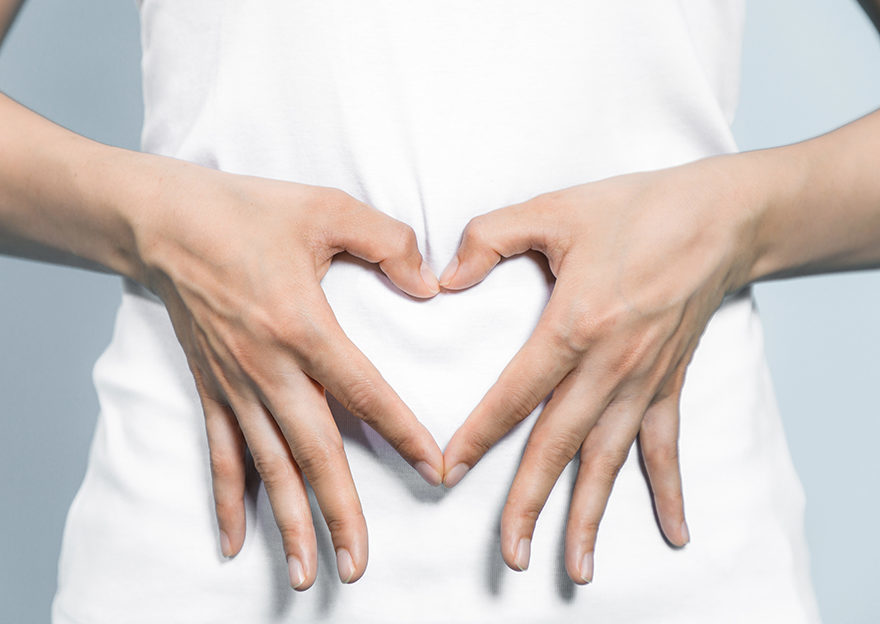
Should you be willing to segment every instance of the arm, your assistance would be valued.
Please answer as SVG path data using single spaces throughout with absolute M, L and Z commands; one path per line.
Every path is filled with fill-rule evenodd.
M 0 121 L 3 137 L 0 147 L 0 253 L 136 277 L 138 271 L 135 258 L 133 233 L 120 207 L 125 205 L 121 194 L 131 183 L 112 183 L 122 179 L 125 168 L 137 167 L 139 154 L 103 145 L 85 138 L 47 121 L 0 93 Z
M 868 268 L 880 267 L 880 126 L 880 109 L 836 130 L 810 140 L 788 146 L 742 154 L 743 163 L 765 199 L 759 206 L 752 249 L 754 255 L 748 275 L 749 281 Z
M 82 206 L 88 199 L 80 194 L 86 187 L 98 188 L 92 180 L 84 180 L 82 176 L 95 171 L 94 160 L 107 151 L 103 147 L 52 124 L 48 124 L 0 92 L 0 120 L 4 140 L 0 145 L 0 254 L 8 255 L 105 272 L 131 273 L 120 262 L 121 258 L 109 259 L 109 250 L 99 244 L 88 250 L 82 249 L 108 236 L 119 241 L 122 227 L 118 214 L 113 224 L 105 220 L 106 231 L 83 232 L 94 212 L 104 208 Z M 1 46 L 25 0 L 0 0 L 0 46 Z M 42 172 L 38 184 L 42 187 L 40 197 L 26 210 L 22 210 L 34 181 L 27 178 L 29 172 Z M 53 205 L 64 205 L 68 210 L 48 221 L 43 221 Z
M 319 285 L 335 254 L 345 251 L 379 265 L 393 283 L 411 295 L 426 298 L 438 292 L 436 278 L 424 267 L 413 229 L 337 189 L 225 173 L 179 160 L 102 145 L 62 128 L 0 94 L 0 252 L 67 263 L 120 273 L 145 285 L 162 298 L 193 375 L 205 417 L 221 552 L 232 557 L 242 548 L 245 534 L 245 446 L 250 448 L 256 468 L 264 482 L 288 560 L 291 586 L 302 591 L 313 584 L 317 570 L 317 546 L 305 481 L 309 481 L 331 533 L 340 580 L 352 583 L 364 573 L 368 555 L 366 524 L 338 430 L 326 400 L 325 391 L 382 435 L 428 482 L 439 485 L 443 456 L 432 436 L 340 328 Z
M 687 544 L 677 447 L 679 402 L 686 371 L 706 325 L 724 297 L 755 281 L 789 276 L 880 267 L 880 110 L 825 135 L 788 146 L 707 158 L 667 169 L 630 174 L 550 192 L 476 217 L 467 225 L 454 260 L 440 278 L 443 287 L 460 290 L 479 282 L 503 258 L 532 249 L 545 253 L 557 282 L 537 328 L 446 446 L 446 485 L 453 486 L 508 430 L 527 417 L 552 390 L 552 395 L 535 422 L 501 517 L 501 546 L 504 559 L 513 570 L 526 569 L 535 521 L 564 467 L 579 453 L 580 463 L 570 505 L 566 534 L 565 562 L 570 578 L 579 583 L 592 581 L 596 533 L 617 473 L 638 436 L 662 530 L 674 545 Z
M 880 0 L 859 0 L 859 3 L 862 7 L 867 15 L 877 29 L 880 32 Z
M 24 0 L 0 0 L 0 45 L 1 45 L 13 22 Z

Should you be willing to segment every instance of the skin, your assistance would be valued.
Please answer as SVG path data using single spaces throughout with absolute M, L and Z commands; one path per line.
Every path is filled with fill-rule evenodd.
M 669 169 L 629 174 L 547 193 L 474 218 L 465 229 L 456 256 L 439 279 L 443 288 L 454 290 L 475 286 L 500 260 L 532 249 L 544 253 L 556 278 L 554 290 L 535 331 L 453 437 L 444 452 L 446 486 L 453 487 L 505 433 L 530 414 L 552 390 L 553 394 L 533 427 L 501 517 L 501 543 L 504 560 L 514 571 L 528 568 L 531 539 L 538 516 L 563 468 L 578 454 L 579 465 L 566 528 L 565 564 L 569 575 L 578 584 L 592 581 L 596 533 L 615 479 L 634 442 L 638 437 L 662 529 L 669 541 L 680 546 L 688 542 L 678 458 L 679 401 L 687 367 L 706 325 L 724 297 L 760 279 L 880 266 L 880 186 L 874 173 L 880 153 L 880 110 L 830 134 L 792 146 L 708 158 Z
M 433 437 L 338 326 L 319 284 L 334 255 L 344 251 L 378 264 L 397 287 L 417 298 L 437 294 L 436 276 L 424 269 L 413 230 L 340 190 L 223 173 L 179 160 L 113 148 L 91 141 L 50 123 L 4 96 L 0 96 L 4 140 L 0 145 L 0 251 L 53 261 L 76 257 L 80 266 L 98 265 L 141 282 L 162 298 L 191 368 L 204 409 L 222 551 L 230 557 L 240 550 L 245 536 L 244 487 L 244 450 L 247 443 L 267 490 L 290 565 L 292 587 L 306 590 L 314 581 L 317 569 L 317 550 L 304 477 L 313 488 L 337 552 L 340 580 L 351 583 L 363 574 L 368 557 L 366 525 L 339 434 L 326 401 L 325 390 L 384 437 L 428 482 L 439 486 L 443 468 L 441 451 Z
M 22 0 L 3 0 L 0 4 L 0 43 L 3 40 L 11 25 L 15 18 L 18 11 L 23 3 Z
M 438 292 L 437 278 L 423 266 L 413 229 L 338 190 L 199 170 L 189 182 L 192 204 L 180 206 L 180 179 L 156 187 L 153 202 L 171 207 L 173 223 L 154 223 L 139 230 L 154 233 L 137 241 L 144 267 L 140 279 L 163 298 L 193 374 L 205 414 L 222 551 L 230 557 L 240 549 L 245 535 L 243 451 L 246 443 L 269 494 L 288 558 L 292 586 L 301 590 L 311 585 L 317 569 L 317 551 L 304 478 L 309 480 L 332 536 L 341 580 L 350 583 L 362 575 L 367 561 L 367 528 L 345 456 L 342 439 L 328 407 L 325 390 L 384 437 L 433 486 L 441 481 L 442 457 L 434 439 L 338 325 L 319 284 L 335 255 L 343 251 L 377 264 L 398 288 L 415 297 L 430 297 Z M 198 198 L 212 215 L 191 208 Z
M 725 295 L 761 279 L 880 266 L 880 181 L 875 174 L 880 151 L 880 111 L 825 135 L 791 146 L 710 158 L 665 170 L 629 174 L 547 193 L 472 219 L 464 231 L 460 248 L 439 282 L 449 291 L 475 286 L 503 258 L 533 249 L 544 253 L 558 282 L 537 329 L 443 451 L 337 324 L 318 284 L 335 254 L 345 251 L 378 264 L 398 288 L 418 298 L 437 295 L 439 281 L 423 266 L 413 230 L 339 190 L 219 172 L 171 158 L 118 149 L 84 139 L 0 95 L 0 253 L 121 274 L 142 283 L 162 298 L 191 368 L 205 415 L 221 547 L 225 555 L 236 555 L 244 541 L 244 448 L 249 447 L 269 496 L 290 565 L 291 585 L 303 591 L 313 584 L 317 570 L 315 537 L 304 482 L 311 484 L 337 550 L 339 579 L 351 583 L 363 575 L 368 558 L 366 525 L 337 430 L 325 400 L 326 391 L 384 436 L 430 483 L 454 486 L 500 437 L 554 392 L 532 431 L 502 516 L 502 556 L 512 569 L 527 568 L 532 531 L 549 492 L 567 462 L 579 454 L 580 464 L 566 531 L 566 569 L 576 583 L 591 581 L 596 532 L 616 475 L 634 440 L 639 438 L 663 532 L 674 545 L 688 542 L 677 451 L 679 398 L 688 363 L 708 321 Z M 20 2 L 0 0 L 0 35 L 8 28 Z

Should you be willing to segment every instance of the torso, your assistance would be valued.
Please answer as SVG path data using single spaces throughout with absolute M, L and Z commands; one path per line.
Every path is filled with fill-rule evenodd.
M 201 412 L 186 364 L 161 304 L 129 282 L 113 342 L 95 369 L 102 410 L 87 476 L 68 519 L 55 610 L 57 622 L 90 621 L 141 621 L 356 622 L 634 622 L 817 621 L 802 531 L 803 493 L 790 461 L 765 367 L 760 327 L 748 294 L 727 301 L 709 326 L 690 370 L 682 408 L 681 457 L 691 544 L 679 551 L 666 544 L 654 518 L 649 490 L 634 447 L 618 479 L 597 539 L 595 583 L 576 588 L 564 574 L 561 544 L 574 463 L 564 472 L 537 525 L 529 571 L 517 574 L 504 567 L 498 547 L 498 517 L 535 413 L 504 439 L 453 490 L 431 489 L 378 435 L 333 404 L 370 531 L 370 561 L 365 576 L 352 586 L 339 586 L 326 529 L 317 513 L 320 570 L 316 587 L 301 595 L 290 590 L 281 546 L 264 491 L 255 481 L 249 495 L 248 537 L 241 555 L 228 563 L 219 557 Z M 455 0 L 451 1 L 142 0 L 145 119 L 142 148 L 225 170 L 339 188 L 413 226 L 427 260 L 438 273 L 453 254 L 463 226 L 475 215 L 549 191 L 630 171 L 664 167 L 736 149 L 729 127 L 736 105 L 742 1 Z M 442 448 L 534 327 L 553 284 L 540 258 L 528 255 L 502 262 L 477 289 L 418 302 L 394 290 L 376 267 L 351 260 L 335 262 L 321 284 L 342 327 L 425 424 Z

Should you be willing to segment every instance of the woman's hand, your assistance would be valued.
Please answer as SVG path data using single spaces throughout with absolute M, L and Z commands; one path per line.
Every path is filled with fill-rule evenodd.
M 395 285 L 415 297 L 431 297 L 440 289 L 432 272 L 423 266 L 412 229 L 339 190 L 224 173 L 175 159 L 102 145 L 55 125 L 0 93 L 0 116 L 4 131 L 0 147 L 0 252 L 121 274 L 144 284 L 163 299 L 194 376 L 205 414 L 222 552 L 232 556 L 242 547 L 245 532 L 244 487 L 244 445 L 246 441 L 265 484 L 289 560 L 292 586 L 306 590 L 314 581 L 317 565 L 315 536 L 303 477 L 309 480 L 330 530 L 342 580 L 349 582 L 362 576 L 367 560 L 367 530 L 340 438 L 323 393 L 325 389 L 383 436 L 430 482 L 438 485 L 443 468 L 441 452 L 434 439 L 339 327 L 319 285 L 335 254 L 344 251 L 378 264 Z
M 205 414 L 215 501 L 223 554 L 231 557 L 241 549 L 245 535 L 244 482 L 244 444 L 249 448 L 267 491 L 289 561 L 291 585 L 300 590 L 312 586 L 317 570 L 316 543 L 304 478 L 310 482 L 331 533 L 341 580 L 351 583 L 362 575 L 367 562 L 367 529 L 341 440 L 323 393 L 325 389 L 383 436 L 430 484 L 439 485 L 443 467 L 441 452 L 434 439 L 338 325 L 319 284 L 335 254 L 345 251 L 378 265 L 396 286 L 415 297 L 431 297 L 440 290 L 436 278 L 422 262 L 413 229 L 336 189 L 224 173 L 164 158 L 132 225 L 143 270 L 137 278 L 163 299 L 192 371 Z
M 665 170 L 625 175 L 548 193 L 474 218 L 466 228 L 454 259 L 440 277 L 442 287 L 461 290 L 480 282 L 501 259 L 533 249 L 545 254 L 557 282 L 537 328 L 453 437 L 444 452 L 446 486 L 453 486 L 505 433 L 529 415 L 552 390 L 553 394 L 534 425 L 502 514 L 502 554 L 510 568 L 521 570 L 528 566 L 531 537 L 539 514 L 563 468 L 580 450 L 580 465 L 568 516 L 565 561 L 568 574 L 577 584 L 592 581 L 595 536 L 616 476 L 638 435 L 663 532 L 672 543 L 682 546 L 690 540 L 684 516 L 677 448 L 680 396 L 686 369 L 704 328 L 726 294 L 746 284 L 757 194 L 737 181 L 734 156 L 720 156 Z

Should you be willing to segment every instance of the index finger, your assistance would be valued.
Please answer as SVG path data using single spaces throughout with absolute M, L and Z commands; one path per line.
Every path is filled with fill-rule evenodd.
M 450 467 L 445 474 L 444 483 L 447 487 L 455 486 L 494 444 L 535 409 L 577 364 L 579 356 L 559 333 L 559 312 L 564 306 L 559 303 L 557 285 L 533 333 L 501 373 L 498 379 L 452 437 L 444 453 L 445 466 Z
M 317 381 L 349 411 L 367 424 L 389 442 L 407 462 L 411 464 L 428 483 L 435 486 L 440 485 L 443 468 L 443 455 L 434 438 L 392 388 L 366 356 L 351 341 L 339 325 L 322 291 L 313 299 L 318 318 L 323 320 L 315 323 L 308 336 L 300 337 L 307 343 L 299 345 L 300 363 L 305 373 Z

